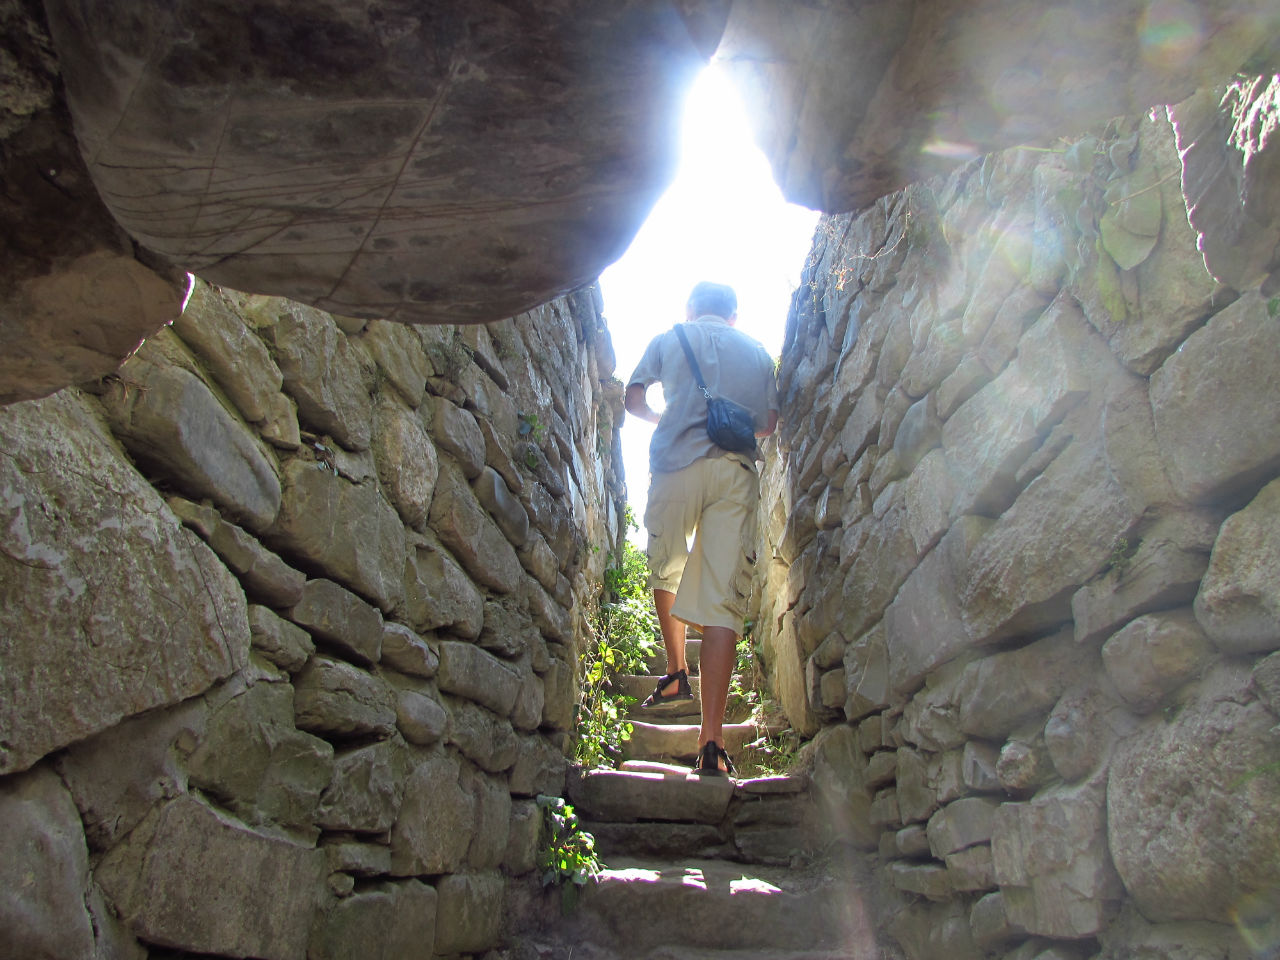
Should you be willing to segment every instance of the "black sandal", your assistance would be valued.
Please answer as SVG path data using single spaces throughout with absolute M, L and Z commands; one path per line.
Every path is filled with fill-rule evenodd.
M 673 703 L 693 700 L 690 683 L 686 670 L 680 670 L 675 673 L 664 675 L 658 682 L 652 694 L 641 704 L 641 708 L 651 708 Z M 676 692 L 664 696 L 661 691 L 673 681 L 678 683 Z
M 713 741 L 708 741 L 700 750 L 698 762 L 693 771 L 696 776 L 732 776 L 736 774 L 736 770 L 726 751 Z M 725 766 L 725 770 L 720 769 L 721 760 Z

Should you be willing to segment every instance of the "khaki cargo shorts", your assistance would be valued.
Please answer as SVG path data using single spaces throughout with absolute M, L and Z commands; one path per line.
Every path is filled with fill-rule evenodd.
M 738 454 L 700 459 L 679 471 L 652 474 L 644 523 L 649 536 L 646 554 L 650 571 L 649 587 L 674 592 L 676 597 L 672 612 L 677 619 L 696 627 L 727 627 L 741 634 L 750 584 L 750 564 L 755 552 L 756 515 L 759 496 L 758 479 L 754 466 Z

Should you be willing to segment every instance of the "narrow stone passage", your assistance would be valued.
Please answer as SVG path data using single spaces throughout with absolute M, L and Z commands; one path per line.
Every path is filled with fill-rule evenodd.
M 552 942 L 537 945 L 541 957 L 697 958 L 781 960 L 867 960 L 881 956 L 855 870 L 830 863 L 807 772 L 745 778 L 699 777 L 690 771 L 697 752 L 699 638 L 686 642 L 694 701 L 668 706 L 656 717 L 638 705 L 658 681 L 664 665 L 661 652 L 649 665 L 650 675 L 620 678 L 622 689 L 638 699 L 629 712 L 635 728 L 621 769 L 577 770 L 570 773 L 566 791 L 606 867 L 595 884 L 588 886 Z M 735 758 L 765 730 L 752 721 L 725 724 L 727 748 Z

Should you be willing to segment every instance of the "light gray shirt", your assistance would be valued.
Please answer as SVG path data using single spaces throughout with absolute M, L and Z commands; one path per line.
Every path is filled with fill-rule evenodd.
M 650 444 L 650 469 L 654 472 L 670 472 L 684 468 L 699 458 L 726 455 L 725 451 L 713 444 L 706 432 L 706 401 L 697 385 L 677 335 L 672 329 L 651 340 L 627 385 L 640 384 L 647 388 L 657 381 L 662 384 L 665 407 Z M 683 325 L 709 392 L 746 406 L 753 413 L 757 432 L 767 426 L 770 411 L 778 411 L 779 405 L 773 363 L 763 346 L 719 317 L 708 314 Z

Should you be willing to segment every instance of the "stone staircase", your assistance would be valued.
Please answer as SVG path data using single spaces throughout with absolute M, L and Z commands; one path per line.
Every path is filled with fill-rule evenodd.
M 595 836 L 597 850 L 606 867 L 595 883 L 583 888 L 576 907 L 540 956 L 596 960 L 608 957 L 660 960 L 866 960 L 881 957 L 858 885 L 849 873 L 835 870 L 819 858 L 820 829 L 806 774 L 740 779 L 694 776 L 689 765 L 662 761 L 695 759 L 699 718 L 697 701 L 653 719 L 634 706 L 631 757 L 619 770 L 577 770 L 570 773 L 566 792 L 584 828 Z M 660 655 L 650 666 L 651 676 L 623 678 L 624 689 L 639 700 L 651 692 L 666 665 Z M 760 733 L 752 723 L 738 723 L 725 726 L 727 748 L 733 755 Z M 687 650 L 691 673 L 697 671 L 699 640 L 690 638 Z

